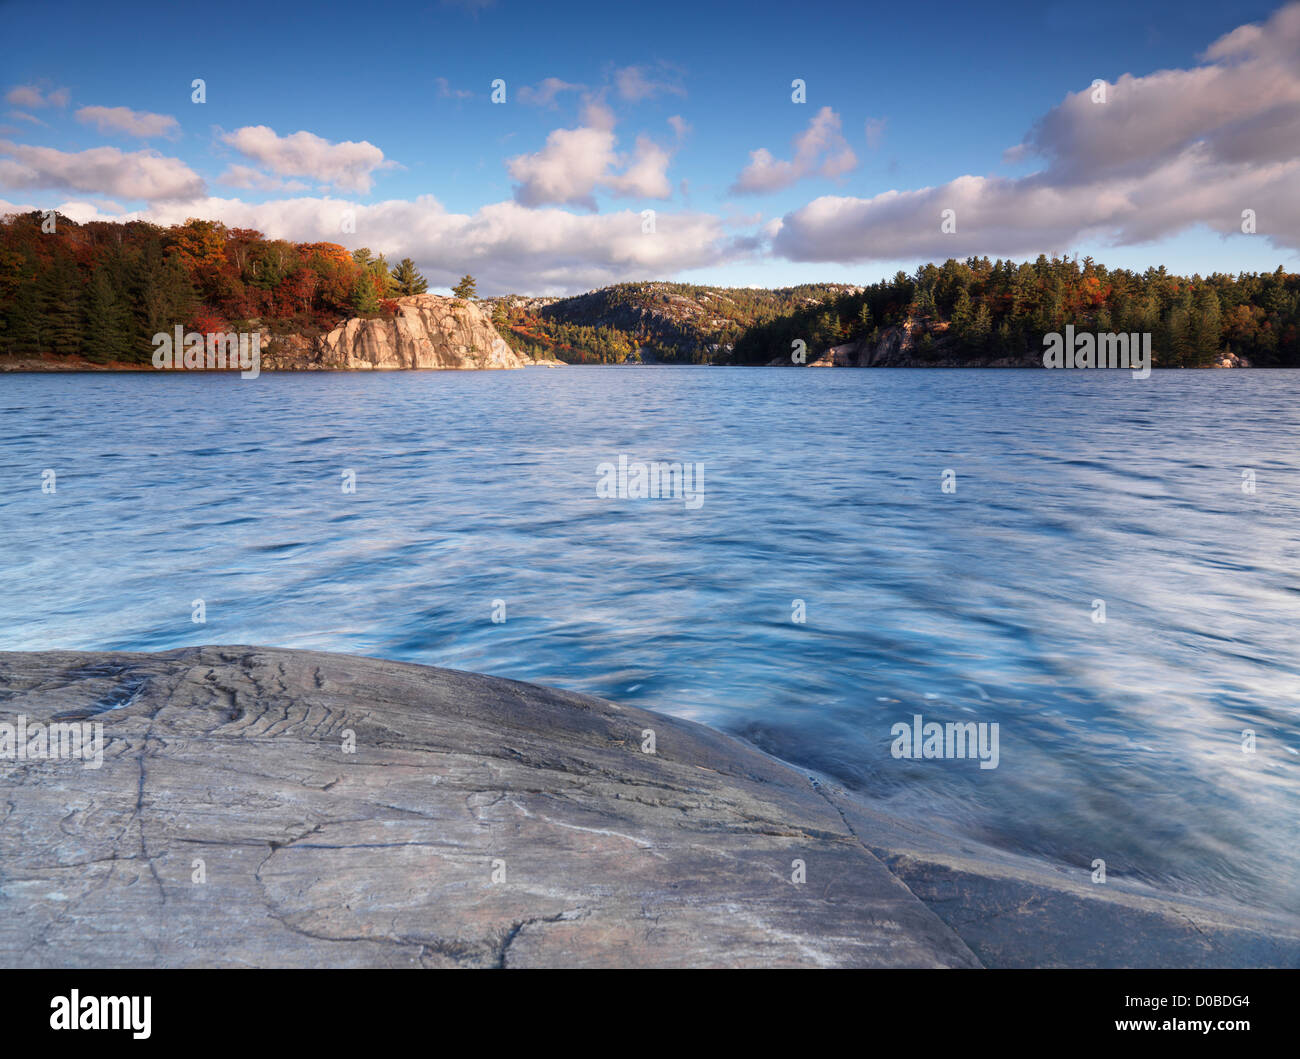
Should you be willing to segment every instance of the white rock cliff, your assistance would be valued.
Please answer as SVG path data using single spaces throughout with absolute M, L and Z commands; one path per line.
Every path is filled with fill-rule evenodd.
M 393 317 L 351 318 L 313 341 L 300 336 L 272 339 L 264 356 L 264 365 L 269 369 L 366 370 L 430 369 L 462 370 L 523 368 L 533 361 L 510 348 L 478 305 L 462 299 L 422 293 L 397 299 L 397 312 Z

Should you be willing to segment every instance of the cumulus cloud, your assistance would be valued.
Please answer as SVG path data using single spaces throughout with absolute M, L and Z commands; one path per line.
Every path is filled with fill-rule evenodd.
M 191 199 L 207 194 L 202 179 L 180 160 L 163 156 L 152 150 L 124 152 L 112 147 L 95 148 L 78 152 L 69 152 L 0 140 L 0 186 L 18 189 L 68 189 L 90 193 L 109 194 L 132 200 L 158 201 Z
M 1029 152 L 1046 158 L 1055 179 L 1085 182 L 1100 176 L 1142 173 L 1201 143 L 1212 161 L 1228 163 L 1285 160 L 1300 154 L 1300 142 L 1294 135 L 1300 115 L 1300 3 L 1278 10 L 1266 27 L 1240 27 L 1210 47 L 1203 56 L 1208 62 L 1191 70 L 1168 70 L 1141 77 L 1126 74 L 1106 87 L 1105 103 L 1094 102 L 1091 88 L 1071 95 L 1036 123 L 1025 144 Z
M 174 135 L 179 129 L 179 124 L 174 117 L 152 113 L 135 111 L 125 107 L 86 106 L 76 110 L 75 115 L 80 122 L 95 124 L 101 133 L 121 132 L 140 138 L 151 138 Z
M 773 243 L 775 251 L 793 260 L 845 262 L 986 254 L 1007 256 L 1038 253 L 1086 240 L 1131 245 L 1171 236 L 1199 223 L 1223 234 L 1239 233 L 1243 209 L 1255 210 L 1259 235 L 1278 247 L 1300 247 L 1300 24 L 1300 4 L 1293 3 L 1277 11 L 1266 24 L 1239 27 L 1210 46 L 1195 69 L 1162 70 L 1142 77 L 1126 74 L 1105 88 L 1105 101 L 1090 87 L 1071 95 L 1036 122 L 1023 143 L 1009 153 L 1010 160 L 1041 158 L 1042 169 L 1019 179 L 965 175 L 937 188 L 886 192 L 872 198 L 822 197 L 784 217 Z M 956 233 L 941 233 L 941 212 L 955 210 Z
M 730 191 L 735 194 L 753 194 L 770 192 L 787 187 L 806 177 L 817 175 L 828 177 L 839 176 L 857 166 L 857 157 L 842 136 L 840 117 L 828 106 L 824 106 L 812 119 L 807 129 L 793 139 L 794 154 L 791 160 L 778 160 L 764 147 L 750 153 L 750 163 L 741 173 Z
M 373 185 L 373 174 L 378 170 L 392 167 L 396 164 L 385 159 L 382 149 L 366 141 L 332 143 L 310 132 L 302 131 L 283 137 L 267 126 L 247 126 L 223 135 L 221 139 L 245 156 L 281 176 L 302 177 L 346 191 L 368 194 Z
M 594 211 L 596 207 L 593 192 L 615 160 L 615 137 L 612 130 L 589 127 L 580 127 L 573 129 L 557 129 L 550 133 L 542 150 L 536 153 L 517 156 L 508 160 L 507 168 L 512 178 L 518 182 L 515 192 L 516 200 L 529 207 L 549 203 L 568 203 L 581 205 Z
M 308 185 L 300 181 L 293 181 L 267 175 L 251 167 L 240 165 L 230 165 L 215 182 L 228 187 L 262 191 L 299 191 L 308 189 Z
M 552 130 L 541 151 L 517 156 L 506 161 L 509 174 L 516 181 L 515 198 L 521 205 L 572 204 L 596 211 L 594 193 L 598 187 L 618 196 L 668 199 L 672 191 L 666 172 L 672 153 L 644 136 L 638 137 L 633 157 L 629 160 L 618 152 L 612 113 L 601 104 L 593 103 L 586 108 L 583 125 L 577 128 Z
M 607 185 L 616 195 L 664 200 L 671 197 L 672 188 L 666 174 L 671 158 L 671 153 L 643 135 L 637 137 L 635 154 L 630 164 L 622 173 L 611 173 L 604 179 Z
M 54 107 L 67 107 L 69 100 L 69 92 L 65 87 L 46 92 L 36 86 L 28 85 L 22 85 L 11 88 L 6 94 L 5 98 L 7 102 L 16 106 L 33 108 Z

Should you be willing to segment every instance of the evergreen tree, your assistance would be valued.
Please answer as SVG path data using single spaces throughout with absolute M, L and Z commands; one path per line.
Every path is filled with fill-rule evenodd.
M 1191 350 L 1191 365 L 1196 366 L 1204 366 L 1213 362 L 1220 352 L 1222 325 L 1220 305 L 1218 295 L 1212 287 L 1205 285 L 1200 288 L 1197 294 L 1192 323 Z
M 870 336 L 873 330 L 873 322 L 869 303 L 864 300 L 858 312 L 857 321 L 858 333 L 865 338 Z
M 75 355 L 81 353 L 83 320 L 82 309 L 82 281 L 77 266 L 70 258 L 59 255 L 38 281 L 38 294 L 42 314 L 46 325 L 42 330 L 43 344 L 48 348 L 41 350 L 61 355 Z
M 369 316 L 380 312 L 380 305 L 371 273 L 364 270 L 358 277 L 354 285 L 351 301 L 353 311 L 359 316 Z
M 43 344 L 44 315 L 40 287 L 38 283 L 38 270 L 34 254 L 28 251 L 19 267 L 15 288 L 6 314 L 7 324 L 4 333 L 4 349 L 7 354 L 17 356 L 29 356 L 38 355 L 46 350 Z
M 426 293 L 428 289 L 427 281 L 417 269 L 412 259 L 408 258 L 403 259 L 391 272 L 396 291 L 401 296 L 416 295 Z
M 969 330 L 970 342 L 976 350 L 983 352 L 988 349 L 992 331 L 992 319 L 987 305 L 981 301 L 976 311 Z
M 1159 343 L 1164 355 L 1160 360 L 1164 367 L 1183 367 L 1189 365 L 1193 356 L 1192 325 L 1189 297 L 1174 304 L 1170 309 L 1158 333 Z
M 84 353 L 88 360 L 100 363 L 129 359 L 132 353 L 131 333 L 132 325 L 130 308 L 113 275 L 114 269 L 111 262 L 104 262 L 94 269 L 87 293 Z
M 958 295 L 952 311 L 951 324 L 953 333 L 960 338 L 966 338 L 969 333 L 973 319 L 973 311 L 971 299 L 968 291 L 963 288 Z
M 472 275 L 466 274 L 452 290 L 455 297 L 466 299 L 471 299 L 477 297 L 476 282 Z

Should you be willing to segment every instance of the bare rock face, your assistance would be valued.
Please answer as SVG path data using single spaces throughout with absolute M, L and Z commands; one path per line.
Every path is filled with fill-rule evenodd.
M 351 318 L 313 342 L 302 340 L 276 340 L 265 357 L 265 366 L 272 369 L 373 370 L 419 369 L 501 369 L 526 367 L 530 362 L 510 348 L 477 304 L 463 299 L 424 294 L 399 298 L 395 317 Z
M 1230 351 L 1225 351 L 1217 356 L 1211 366 L 1215 368 L 1247 368 L 1252 366 L 1249 359 L 1238 355 Z
M 1086 867 L 1076 879 L 884 816 L 847 793 L 700 725 L 569 693 L 461 672 L 342 655 L 244 647 L 201 647 L 155 654 L 0 653 L 0 965 L 30 967 L 340 966 L 754 966 L 1203 965 L 1300 964 L 1300 926 L 1214 905 L 1088 885 Z M 101 763 L 40 752 L 34 725 L 102 725 Z M 9 726 L 38 750 L 18 758 Z
M 530 685 L 407 664 L 316 653 L 240 648 L 201 648 L 157 654 L 0 654 L 0 722 L 99 721 L 107 743 L 100 769 L 72 760 L 0 761 L 0 964 L 30 966 L 425 966 L 976 965 L 965 944 L 851 836 L 836 811 L 796 773 L 763 754 L 692 723 Z M 812 882 L 794 883 L 795 861 L 806 863 Z M 641 750 L 653 729 L 655 754 Z

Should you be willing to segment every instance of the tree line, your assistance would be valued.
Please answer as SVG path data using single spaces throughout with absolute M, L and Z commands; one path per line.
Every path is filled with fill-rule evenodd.
M 1164 367 L 1205 367 L 1227 352 L 1243 356 L 1257 366 L 1300 367 L 1300 275 L 1286 272 L 1194 275 L 1190 278 L 1169 273 L 1163 266 L 1138 273 L 1123 269 L 1112 270 L 1091 260 L 1040 256 L 1035 262 L 991 261 L 986 257 L 930 264 L 856 291 L 835 295 L 747 329 L 734 345 L 735 362 L 754 364 L 789 356 L 794 340 L 803 339 L 812 355 L 847 342 L 879 342 L 884 329 L 907 324 L 918 331 L 921 360 L 943 348 L 947 356 L 977 358 L 995 356 L 1034 359 L 1042 355 L 1044 335 L 1074 325 L 1076 331 L 1151 333 L 1154 364 Z
M 1040 256 L 1034 263 L 972 258 L 928 265 L 865 287 L 823 284 L 778 289 L 724 288 L 661 282 L 620 284 L 527 309 L 508 298 L 495 301 L 491 312 L 501 334 L 527 352 L 574 362 L 762 363 L 789 356 L 794 340 L 803 339 L 812 355 L 846 342 L 878 342 L 886 328 L 908 326 L 921 356 L 1037 358 L 1045 335 L 1071 324 L 1078 330 L 1151 333 L 1155 365 L 1194 367 L 1233 352 L 1260 366 L 1300 366 L 1300 275 L 1285 272 L 1178 276 L 1161 267 L 1138 273 L 1077 259 Z M 391 265 L 382 254 L 327 242 L 295 243 L 200 218 L 167 228 L 142 221 L 76 223 L 61 215 L 33 212 L 0 218 L 0 354 L 18 357 L 47 354 L 80 356 L 96 363 L 148 361 L 154 334 L 181 325 L 204 333 L 261 327 L 275 334 L 318 334 L 348 317 L 393 314 L 398 297 L 426 292 L 429 285 L 409 257 Z M 475 278 L 466 274 L 453 290 L 458 298 L 477 298 Z
M 195 218 L 167 228 L 141 221 L 76 223 L 62 215 L 33 212 L 0 219 L 0 352 L 10 356 L 69 355 L 99 363 L 148 361 L 152 353 L 152 336 L 180 324 L 200 332 L 243 330 L 257 324 L 275 333 L 320 333 L 347 317 L 392 314 L 398 297 L 426 292 L 429 284 L 409 257 L 393 265 L 366 247 L 350 252 L 334 242 L 300 243 L 265 238 L 262 233 Z

